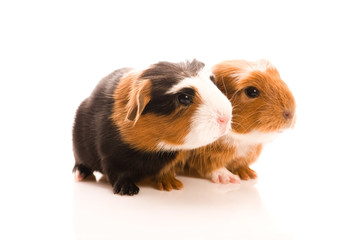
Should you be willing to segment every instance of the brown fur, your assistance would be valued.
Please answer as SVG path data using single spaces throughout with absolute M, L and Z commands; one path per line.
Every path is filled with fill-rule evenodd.
M 262 144 L 258 144 L 251 147 L 246 157 L 240 157 L 234 156 L 227 159 L 232 159 L 231 161 L 226 163 L 224 166 L 225 166 L 232 172 L 238 175 L 243 180 L 253 179 L 257 177 L 257 175 L 255 171 L 249 168 L 249 165 L 255 162 L 260 154 L 262 149 Z
M 214 143 L 206 146 L 195 150 L 191 151 L 186 162 L 187 166 L 191 168 L 196 170 L 202 176 L 207 176 L 211 172 L 224 166 L 228 163 L 229 159 L 232 159 L 235 153 L 235 147 L 223 144 L 221 141 L 217 141 Z
M 242 60 L 233 60 L 220 63 L 213 67 L 217 86 L 230 100 L 233 106 L 232 131 L 239 134 L 246 134 L 256 130 L 262 132 L 273 132 L 293 126 L 294 122 L 295 106 L 295 102 L 292 94 L 285 83 L 281 79 L 277 70 L 268 61 L 253 62 L 249 62 Z M 223 167 L 226 167 L 235 174 L 239 175 L 244 180 L 256 178 L 257 174 L 248 166 L 256 161 L 262 150 L 262 144 L 248 145 L 245 156 L 239 156 L 236 149 L 241 147 L 231 143 L 226 136 L 212 144 L 192 151 L 187 161 L 188 166 L 198 171 L 202 176 L 207 177 L 211 172 Z M 250 86 L 255 86 L 261 93 L 258 98 L 248 98 L 243 90 Z M 290 119 L 286 119 L 282 116 L 284 111 L 289 111 L 290 115 Z
M 147 80 L 137 78 L 139 75 L 135 73 L 131 73 L 124 77 L 120 82 L 114 94 L 115 103 L 112 118 L 114 122 L 122 133 L 124 140 L 129 144 L 135 148 L 150 151 L 158 150 L 157 148 L 160 141 L 170 144 L 178 145 L 183 144 L 186 136 L 189 132 L 189 127 L 191 123 L 191 118 L 196 110 L 196 106 L 200 103 L 200 98 L 196 96 L 194 99 L 194 104 L 186 109 L 180 108 L 171 115 L 165 116 L 160 116 L 152 114 L 147 114 L 139 118 L 146 104 L 150 99 L 151 87 L 151 83 Z M 182 111 L 182 118 L 178 117 Z M 128 103 L 127 99 L 131 99 Z M 158 130 L 162 128 L 162 132 Z
M 181 151 L 178 155 L 176 159 L 162 169 L 162 170 L 155 178 L 156 184 L 158 189 L 161 190 L 169 191 L 173 189 L 175 189 L 179 190 L 183 188 L 183 186 L 182 182 L 181 182 L 175 178 L 175 170 L 179 165 L 183 167 L 185 160 L 189 157 L 190 151 Z

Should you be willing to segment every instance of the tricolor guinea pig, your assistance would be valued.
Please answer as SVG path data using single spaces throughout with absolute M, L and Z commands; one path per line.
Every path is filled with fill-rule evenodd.
M 232 129 L 228 134 L 212 144 L 193 151 L 187 161 L 187 165 L 191 168 L 197 170 L 202 176 L 210 178 L 214 182 L 219 183 L 238 182 L 241 180 L 253 179 L 257 177 L 256 172 L 251 169 L 249 165 L 256 161 L 261 152 L 263 144 L 273 139 L 283 131 L 293 126 L 295 119 L 295 101 L 293 96 L 287 85 L 282 80 L 277 69 L 268 60 L 263 60 L 252 62 L 241 60 L 235 60 L 231 61 L 224 61 L 214 66 L 212 70 L 215 75 L 216 86 L 224 93 L 232 103 L 233 109 Z
M 100 81 L 90 96 L 82 102 L 77 111 L 73 128 L 73 150 L 75 158 L 75 165 L 73 171 L 77 180 L 82 180 L 96 171 L 103 173 L 109 180 L 113 188 L 114 193 L 124 195 L 133 195 L 138 193 L 139 189 L 135 183 L 146 177 L 153 177 L 159 182 L 165 181 L 165 184 L 172 184 L 170 188 L 181 189 L 182 183 L 174 177 L 173 165 L 188 151 L 182 151 L 201 147 L 211 143 L 229 132 L 231 127 L 232 107 L 230 102 L 224 94 L 215 86 L 213 74 L 204 70 L 204 64 L 196 60 L 178 63 L 159 62 L 142 71 L 126 68 L 115 71 Z

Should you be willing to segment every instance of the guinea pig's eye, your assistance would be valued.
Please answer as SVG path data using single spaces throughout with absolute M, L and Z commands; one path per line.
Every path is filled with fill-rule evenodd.
M 214 84 L 215 82 L 215 77 L 212 73 L 212 75 L 210 75 L 210 79 Z
M 259 90 L 255 87 L 251 86 L 252 87 L 247 87 L 245 90 L 246 95 L 250 98 L 257 98 L 260 94 Z
M 194 99 L 190 96 L 186 94 L 179 94 L 178 97 L 178 102 L 182 105 L 187 106 L 191 104 L 193 100 Z

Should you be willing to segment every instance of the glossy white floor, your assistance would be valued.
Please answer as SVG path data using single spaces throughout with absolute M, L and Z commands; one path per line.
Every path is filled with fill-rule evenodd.
M 185 185 L 185 190 L 169 192 L 159 192 L 150 187 L 142 187 L 139 195 L 135 197 L 121 197 L 111 195 L 111 189 L 108 185 L 91 183 L 80 183 L 75 185 L 74 216 L 74 225 L 75 235 L 80 239 L 100 239 L 104 238 L 115 239 L 120 236 L 138 239 L 169 239 L 231 239 L 235 238 L 246 239 L 290 239 L 291 234 L 290 229 L 283 229 L 270 214 L 262 199 L 254 181 L 247 182 L 235 185 L 215 185 L 204 180 L 186 177 L 179 177 Z M 99 222 L 92 219 L 95 213 L 102 217 L 102 227 L 99 227 Z
M 157 1 L 60 1 L 30 1 L 1 1 L 0 6 L 1 43 L 0 48 L 0 154 L 1 165 L 0 184 L 0 239 L 187 239 L 243 239 L 247 240 L 270 239 L 280 240 L 285 239 L 361 239 L 361 190 L 361 155 L 360 150 L 361 121 L 360 74 L 361 38 L 359 28 L 361 18 L 357 1 L 303 1 L 299 3 L 288 1 Z M 267 58 L 274 63 L 296 97 L 298 118 L 295 129 L 287 132 L 266 146 L 260 158 L 253 167 L 260 177 L 254 181 L 244 181 L 240 184 L 216 185 L 207 180 L 189 176 L 179 176 L 185 187 L 180 191 L 162 192 L 153 188 L 151 184 L 142 183 L 139 195 L 132 197 L 123 197 L 113 194 L 109 184 L 92 181 L 74 183 L 71 172 L 73 161 L 71 142 L 71 130 L 74 114 L 78 105 L 91 91 L 100 78 L 119 67 L 145 65 L 161 60 L 178 61 L 195 57 L 210 64 L 226 59 L 244 58 L 249 60 Z

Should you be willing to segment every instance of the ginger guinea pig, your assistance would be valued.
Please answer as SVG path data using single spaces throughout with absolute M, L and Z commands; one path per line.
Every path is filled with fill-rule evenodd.
M 214 143 L 196 150 L 191 151 L 191 155 L 187 161 L 187 165 L 191 168 L 198 171 L 202 176 L 207 177 L 217 183 L 240 182 L 240 179 L 244 180 L 257 178 L 256 173 L 248 166 L 256 161 L 261 152 L 263 144 L 273 139 L 284 130 L 293 126 L 295 119 L 295 101 L 291 92 L 287 86 L 282 80 L 276 68 L 268 60 L 262 60 L 254 62 L 250 62 L 243 60 L 234 60 L 232 61 L 224 61 L 214 66 L 212 70 L 215 75 L 215 80 L 218 87 L 231 101 L 233 108 L 232 128 L 231 132 Z
M 142 71 L 137 71 L 127 68 L 117 70 L 102 79 L 90 96 L 82 102 L 77 111 L 73 128 L 73 148 L 75 159 L 75 165 L 73 171 L 77 180 L 82 180 L 96 171 L 103 173 L 109 180 L 113 188 L 114 193 L 124 195 L 133 195 L 139 192 L 136 182 L 146 177 L 155 177 L 159 182 L 164 181 L 179 190 L 183 184 L 175 178 L 172 166 L 186 151 L 180 151 L 201 147 L 213 142 L 228 132 L 231 127 L 232 107 L 230 102 L 222 92 L 215 86 L 213 75 L 203 70 L 204 64 L 196 60 L 178 63 L 159 62 Z

